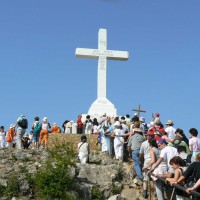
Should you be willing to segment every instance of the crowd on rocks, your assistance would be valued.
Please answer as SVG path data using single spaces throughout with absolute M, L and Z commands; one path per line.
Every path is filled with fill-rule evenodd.
M 134 178 L 143 182 L 143 197 L 148 199 L 148 184 L 150 177 L 154 182 L 157 196 L 159 200 L 164 200 L 167 195 L 167 199 L 187 200 L 189 198 L 179 190 L 173 191 L 173 184 L 185 185 L 189 196 L 192 191 L 200 192 L 200 164 L 200 140 L 198 137 L 198 130 L 192 127 L 189 131 L 191 137 L 188 139 L 181 128 L 175 128 L 172 120 L 167 120 L 164 126 L 162 122 L 161 122 L 159 113 L 152 117 L 152 120 L 148 125 L 145 121 L 145 117 L 139 117 L 136 112 L 132 120 L 128 114 L 126 116 L 111 118 L 105 114 L 98 120 L 96 118 L 92 119 L 88 114 L 83 122 L 81 114 L 78 116 L 76 124 L 72 121 L 67 120 L 62 124 L 64 134 L 74 133 L 75 128 L 77 134 L 82 134 L 80 143 L 78 145 L 79 158 L 82 163 L 87 163 L 89 158 L 90 151 L 87 139 L 86 134 L 97 134 L 97 144 L 100 143 L 102 152 L 111 156 L 115 159 L 121 162 L 128 161 L 131 156 L 134 163 L 134 169 L 137 176 Z M 0 128 L 0 147 L 15 147 L 19 149 L 24 148 L 37 148 L 44 143 L 44 147 L 47 147 L 48 141 L 49 133 L 57 134 L 62 132 L 60 127 L 55 122 L 51 128 L 51 126 L 47 117 L 44 117 L 41 123 L 39 117 L 35 117 L 32 126 L 32 131 L 28 134 L 26 131 L 28 127 L 28 121 L 24 115 L 20 115 L 15 124 L 11 124 L 7 133 L 2 125 Z M 163 178 L 169 183 L 166 188 L 159 177 Z M 193 185 L 186 186 L 186 184 L 190 180 L 193 184 Z M 196 196 L 192 196 L 193 199 L 200 199 Z
M 122 162 L 125 161 L 131 157 L 134 162 L 134 169 L 137 175 L 135 178 L 143 182 L 143 197 L 148 199 L 148 184 L 150 177 L 154 182 L 157 196 L 159 200 L 169 199 L 186 200 L 191 196 L 190 192 L 195 190 L 200 191 L 200 165 L 200 140 L 198 137 L 198 130 L 194 128 L 189 129 L 190 138 L 188 139 L 181 128 L 175 128 L 172 120 L 167 120 L 164 127 L 160 119 L 160 115 L 156 112 L 156 117 L 153 117 L 152 121 L 147 125 L 144 117 L 138 117 L 137 112 L 131 120 L 129 116 L 115 117 L 113 122 L 111 118 L 105 115 L 101 117 L 99 124 L 96 123 L 96 118 L 93 122 L 88 115 L 86 118 L 85 133 L 89 134 L 94 133 L 98 134 L 97 138 L 99 143 L 101 143 L 101 150 L 107 154 Z M 173 184 L 178 184 L 186 186 L 187 195 L 179 190 L 173 190 Z M 80 158 L 86 157 L 83 163 L 87 162 L 87 158 L 89 154 L 89 148 L 87 144 L 88 150 L 84 149 L 84 153 L 79 150 L 81 153 Z M 79 143 L 79 147 L 87 143 L 87 139 L 84 134 L 84 142 L 83 140 Z M 159 177 L 164 178 L 168 184 L 166 187 L 163 181 Z M 199 199 L 199 196 L 193 196 L 192 199 Z M 187 185 L 187 182 L 193 183 L 193 185 Z

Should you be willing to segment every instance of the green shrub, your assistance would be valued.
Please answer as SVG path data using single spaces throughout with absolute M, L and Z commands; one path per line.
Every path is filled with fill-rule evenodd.
M 29 162 L 30 160 L 30 158 L 26 156 L 22 158 L 24 159 L 21 161 L 25 162 Z
M 73 178 L 69 176 L 69 169 L 70 167 L 75 165 L 74 160 L 75 153 L 69 143 L 64 143 L 60 144 L 55 142 L 54 144 L 54 148 L 48 149 L 47 150 L 50 154 L 53 157 L 47 161 L 43 169 L 37 172 L 34 179 L 35 183 L 35 191 L 38 195 L 40 198 L 49 200 L 52 199 L 57 198 L 61 200 L 68 199 L 69 199 L 70 193 L 65 192 L 73 188 L 74 182 Z M 72 196 L 70 198 L 71 199 L 74 197 Z
M 93 187 L 91 192 L 92 194 L 92 199 L 101 200 L 103 200 L 103 195 L 99 188 L 97 187 Z
M 122 188 L 117 186 L 116 186 L 112 188 L 112 193 L 113 195 L 120 194 L 122 190 Z
M 3 197 L 6 187 L 2 185 L 0 185 L 0 197 Z
M 20 194 L 19 179 L 18 181 L 17 175 L 13 175 L 9 177 L 8 178 L 8 183 L 7 188 L 6 186 L 3 194 L 5 194 L 3 195 L 10 197 L 14 197 L 12 196 L 18 197 Z

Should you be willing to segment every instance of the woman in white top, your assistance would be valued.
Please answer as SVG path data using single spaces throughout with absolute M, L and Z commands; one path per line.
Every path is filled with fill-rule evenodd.
M 89 160 L 89 152 L 90 154 L 89 144 L 87 142 L 87 137 L 84 135 L 81 136 L 81 141 L 82 142 L 78 143 L 78 156 L 81 163 L 87 163 Z
M 123 161 L 123 148 L 124 138 L 122 136 L 123 132 L 124 133 L 121 124 L 120 126 L 120 122 L 118 120 L 118 124 L 115 124 L 114 137 L 115 135 L 114 142 L 114 146 L 115 156 L 117 160 Z

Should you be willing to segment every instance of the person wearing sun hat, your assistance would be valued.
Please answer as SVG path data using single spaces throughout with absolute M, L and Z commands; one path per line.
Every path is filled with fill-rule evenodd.
M 42 126 L 42 130 L 40 132 L 39 143 L 39 147 L 43 142 L 44 139 L 45 148 L 47 148 L 48 143 L 49 131 L 50 127 L 51 129 L 49 122 L 48 123 L 48 118 L 46 117 L 43 118 Z
M 164 124 L 166 125 L 165 131 L 167 134 L 168 140 L 169 142 L 173 142 L 173 141 L 175 137 L 176 128 L 173 127 L 174 124 L 172 120 L 166 120 L 168 121 Z

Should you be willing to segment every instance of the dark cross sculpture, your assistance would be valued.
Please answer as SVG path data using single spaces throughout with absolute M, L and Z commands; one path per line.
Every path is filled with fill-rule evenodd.
M 140 117 L 140 113 L 143 112 L 147 112 L 145 111 L 140 109 L 140 105 L 139 103 L 138 109 L 132 109 L 133 111 L 137 111 L 138 115 L 138 117 Z

